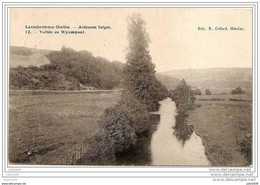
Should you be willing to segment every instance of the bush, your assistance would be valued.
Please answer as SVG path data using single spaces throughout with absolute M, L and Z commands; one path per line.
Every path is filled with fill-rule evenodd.
M 115 161 L 115 156 L 113 147 L 111 144 L 109 139 L 104 136 L 106 136 L 105 131 L 103 128 L 100 133 L 99 133 L 91 139 L 87 141 L 86 142 L 88 147 L 82 158 L 76 163 L 81 164 L 103 165 L 108 164 L 114 163 L 112 162 Z
M 187 85 L 184 79 L 177 85 L 177 86 L 174 90 L 170 92 L 170 96 L 175 102 L 179 114 L 186 114 L 191 110 L 193 109 L 194 103 L 196 99 L 190 86 Z
M 202 94 L 200 89 L 197 88 L 193 90 L 193 94 L 196 95 L 201 95 Z
M 212 95 L 211 91 L 208 89 L 206 89 L 205 92 L 206 95 Z
M 123 151 L 127 149 L 131 146 L 137 143 L 137 137 L 135 132 L 133 128 L 129 124 L 129 120 L 124 115 L 120 116 L 117 113 L 115 109 L 112 109 L 111 112 L 109 117 L 106 118 L 107 126 L 106 124 L 105 131 L 106 136 L 110 141 L 110 143 L 113 148 L 115 153 Z M 117 120 L 115 119 L 120 118 Z
M 238 88 L 232 90 L 231 93 L 232 94 L 245 94 L 245 90 L 244 92 L 240 87 L 236 87 Z
M 64 90 L 75 90 L 80 88 L 79 82 L 75 79 L 72 77 L 64 76 L 63 74 L 59 73 L 55 70 L 47 70 L 43 67 L 39 68 L 34 66 L 24 67 L 18 66 L 18 67 L 10 69 L 10 89 L 29 89 L 31 90 L 40 89 L 57 90 L 55 89 Z
M 136 144 L 139 134 L 150 130 L 152 122 L 149 117 L 150 116 L 146 105 L 142 104 L 128 91 L 124 91 L 121 96 L 121 98 L 116 106 L 110 108 L 106 110 L 99 123 L 102 131 L 96 136 L 92 140 L 88 141 L 89 148 L 94 148 L 87 151 L 84 155 L 82 162 L 84 164 L 102 164 L 113 163 L 116 153 L 125 151 Z
M 123 115 L 126 115 L 130 122 L 130 126 L 133 127 L 136 133 L 140 133 L 145 131 L 149 129 L 150 128 L 149 113 L 147 109 L 146 105 L 140 103 L 130 92 L 126 91 L 124 91 L 121 96 L 121 98 L 118 104 L 118 109 L 120 109 Z
M 252 138 L 250 137 L 251 138 L 246 138 L 239 141 L 236 143 L 240 146 L 238 150 L 243 156 L 244 154 L 245 159 L 247 160 L 249 164 L 252 164 Z
M 149 113 L 147 110 L 146 106 L 142 104 L 137 100 L 130 93 L 126 91 L 121 95 L 121 99 L 116 106 L 113 107 L 106 110 L 105 113 L 101 119 L 100 124 L 104 130 L 105 135 L 104 137 L 108 139 L 113 147 L 115 152 L 120 152 L 127 149 L 131 146 L 135 144 L 137 140 L 137 134 L 145 131 L 150 128 L 149 121 Z

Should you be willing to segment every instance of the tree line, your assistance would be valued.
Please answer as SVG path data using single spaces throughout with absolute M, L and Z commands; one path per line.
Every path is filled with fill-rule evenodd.
M 122 83 L 123 64 L 119 62 L 115 61 L 111 62 L 106 59 L 101 57 L 97 57 L 93 56 L 90 52 L 86 51 L 81 51 L 77 52 L 70 48 L 62 47 L 61 51 L 53 51 L 47 54 L 47 57 L 51 63 L 43 65 L 39 67 L 33 66 L 25 67 L 19 66 L 15 68 L 10 68 L 10 89 L 32 89 L 73 90 L 79 90 L 83 86 L 90 87 L 94 87 L 98 89 L 111 89 L 121 87 Z

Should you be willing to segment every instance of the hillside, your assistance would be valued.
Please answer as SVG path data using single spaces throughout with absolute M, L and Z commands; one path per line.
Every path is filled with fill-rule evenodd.
M 185 79 L 191 87 L 196 87 L 200 89 L 204 92 L 205 89 L 209 89 L 214 93 L 216 94 L 221 93 L 230 93 L 231 90 L 237 87 L 240 87 L 248 93 L 252 92 L 252 69 L 250 68 L 210 68 L 208 69 L 190 69 L 178 70 L 163 72 L 161 74 L 170 76 L 179 79 Z
M 104 58 L 93 56 L 89 51 L 80 51 L 78 52 L 68 48 L 63 47 L 61 51 L 51 51 L 34 49 L 22 47 L 10 47 L 10 89 L 31 89 L 66 90 L 93 89 L 93 88 L 100 89 L 111 89 L 120 87 L 122 79 L 122 63 L 115 61 L 111 62 Z
M 166 86 L 168 90 L 174 89 L 178 84 L 180 81 L 179 79 L 166 75 L 158 73 L 156 73 L 156 78 L 165 86 Z
M 75 78 L 67 76 L 58 72 L 59 71 L 51 70 L 46 70 L 42 68 L 34 67 L 31 66 L 27 68 L 19 66 L 15 68 L 11 68 L 10 73 L 10 89 L 15 90 L 79 90 L 80 88 L 80 84 Z

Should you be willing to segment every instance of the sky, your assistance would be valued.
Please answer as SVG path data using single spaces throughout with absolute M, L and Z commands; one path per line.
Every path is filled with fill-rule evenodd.
M 224 8 L 146 8 L 11 8 L 10 13 L 10 38 L 9 42 L 10 46 L 21 46 L 33 48 L 53 50 L 60 50 L 63 45 L 78 51 L 81 50 L 88 50 L 96 56 L 100 56 L 106 58 L 111 61 L 116 60 L 124 63 L 127 50 L 128 42 L 127 37 L 127 18 L 133 14 L 138 13 L 142 16 L 146 23 L 146 27 L 151 41 L 149 48 L 153 63 L 156 65 L 156 71 L 160 72 L 178 69 L 190 69 L 224 67 L 252 67 L 252 9 L 232 8 L 233 9 Z M 85 34 L 72 35 L 56 34 L 41 34 L 38 29 L 31 34 L 26 34 L 25 25 L 32 26 L 42 25 L 51 26 L 70 26 L 71 30 L 77 30 L 78 26 L 82 25 L 91 26 L 110 26 L 112 29 L 85 29 Z M 244 29 L 240 31 L 232 31 L 229 27 L 239 27 Z M 215 27 L 226 27 L 230 30 L 215 30 Z M 207 30 L 199 30 L 198 27 L 205 27 Z M 211 26 L 213 30 L 208 30 Z M 48 29 L 39 29 L 43 31 Z M 54 29 L 59 31 L 63 29 Z

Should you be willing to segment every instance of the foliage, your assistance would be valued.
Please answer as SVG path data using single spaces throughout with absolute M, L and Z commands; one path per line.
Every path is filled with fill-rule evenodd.
M 206 89 L 205 92 L 206 95 L 212 95 L 211 91 L 208 89 Z
M 96 139 L 90 143 L 97 148 L 93 151 L 89 152 L 84 155 L 83 163 L 88 164 L 98 163 L 101 164 L 105 163 L 106 160 L 112 162 L 116 153 L 126 151 L 137 143 L 138 135 L 145 132 L 151 128 L 151 124 L 152 122 L 149 117 L 149 113 L 146 105 L 142 104 L 128 91 L 124 91 L 121 96 L 121 98 L 115 106 L 107 109 L 102 117 L 101 116 L 100 125 L 102 132 L 97 137 L 101 139 Z M 110 153 L 113 153 L 113 156 L 110 156 Z M 106 148 L 109 146 L 110 148 Z M 95 155 L 97 156 L 95 159 Z M 99 162 L 103 160 L 103 162 Z
M 80 164 L 82 164 L 103 165 L 113 162 L 115 159 L 114 150 L 110 143 L 110 139 L 109 141 L 108 138 L 104 137 L 105 136 L 104 131 L 104 129 L 96 135 L 91 139 L 88 141 L 86 141 L 88 148 L 85 153 L 84 153 L 82 158 L 77 162 Z
M 69 48 L 63 47 L 61 51 L 50 52 L 47 56 L 50 61 L 50 65 L 64 75 L 72 77 L 76 79 L 84 85 L 92 86 L 97 88 L 104 89 L 111 89 L 119 85 L 121 81 L 120 75 L 122 75 L 122 70 L 115 64 L 110 62 L 104 58 L 98 57 L 94 57 L 91 53 L 87 51 L 83 51 L 77 52 Z
M 61 74 L 56 71 L 50 70 L 46 70 L 43 68 L 33 67 L 35 66 L 23 67 L 19 66 L 15 68 L 11 68 L 10 73 L 10 88 L 13 89 L 28 89 L 32 90 L 37 89 L 50 89 L 54 90 L 58 89 L 65 90 L 79 89 L 81 87 L 80 86 L 77 80 L 72 77 L 68 77 Z
M 105 128 L 106 137 L 110 140 L 114 148 L 115 152 L 122 151 L 128 148 L 136 143 L 137 136 L 135 134 L 143 132 L 149 128 L 149 113 L 146 108 L 147 107 L 136 100 L 129 92 L 123 92 L 121 99 L 116 106 L 113 107 L 106 110 L 104 115 L 101 120 L 101 127 Z
M 16 89 L 72 89 L 80 89 L 80 84 L 97 88 L 104 89 L 112 89 L 121 85 L 122 73 L 123 73 L 122 64 L 116 61 L 112 62 L 100 57 L 94 57 L 91 53 L 87 51 L 83 51 L 77 52 L 69 48 L 63 47 L 61 51 L 56 51 L 50 52 L 47 56 L 50 61 L 50 64 L 47 64 L 40 67 L 31 66 L 27 68 L 19 66 L 11 69 L 10 74 L 10 84 L 11 88 Z
M 241 147 L 237 150 L 243 155 L 244 155 L 249 164 L 252 164 L 252 138 L 250 137 L 251 138 L 246 138 L 237 142 L 237 144 Z
M 130 122 L 130 126 L 133 127 L 136 133 L 140 133 L 145 131 L 149 129 L 150 127 L 149 113 L 146 106 L 145 105 L 140 103 L 129 91 L 124 91 L 121 96 L 121 98 L 118 104 L 119 105 L 118 108 L 122 110 L 123 115 L 127 116 Z
M 186 114 L 191 110 L 193 109 L 194 103 L 196 99 L 190 86 L 188 85 L 187 84 L 185 80 L 183 79 L 177 86 L 174 90 L 170 92 L 170 96 L 175 102 L 179 114 Z
M 241 87 L 237 87 L 237 88 L 232 90 L 231 93 L 232 94 L 245 94 L 245 91 L 242 90 Z
M 197 88 L 193 90 L 193 94 L 196 95 L 201 95 L 202 94 L 200 89 Z
M 147 105 L 149 110 L 154 110 L 158 109 L 159 105 L 159 101 L 164 98 L 168 90 L 156 79 L 155 74 L 155 66 L 152 62 L 151 57 L 149 53 L 149 45 L 150 41 L 147 31 L 146 33 L 145 23 L 143 19 L 138 15 L 133 15 L 129 20 L 128 29 L 129 51 L 126 57 L 127 62 L 124 71 L 124 84 L 126 89 L 132 93 L 137 100 L 142 103 Z

